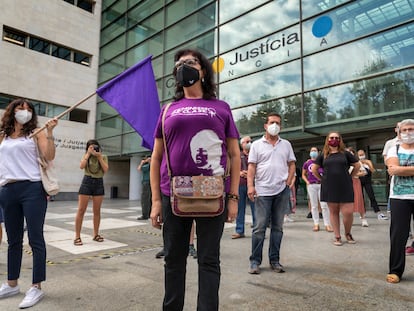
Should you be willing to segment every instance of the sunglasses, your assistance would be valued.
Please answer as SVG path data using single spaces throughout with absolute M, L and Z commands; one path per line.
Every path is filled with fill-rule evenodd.
M 329 137 L 329 140 L 340 140 L 340 137 Z
M 184 64 L 189 66 L 193 66 L 192 67 L 198 64 L 199 64 L 199 60 L 195 58 L 191 58 L 189 59 L 178 61 L 175 63 L 175 68 L 178 68 L 184 65 Z

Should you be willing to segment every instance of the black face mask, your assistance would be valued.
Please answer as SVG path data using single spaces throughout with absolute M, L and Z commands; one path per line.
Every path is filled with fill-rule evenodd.
M 183 64 L 182 66 L 178 68 L 176 74 L 176 78 L 181 87 L 189 87 L 196 83 L 200 78 L 198 70 L 190 66 Z

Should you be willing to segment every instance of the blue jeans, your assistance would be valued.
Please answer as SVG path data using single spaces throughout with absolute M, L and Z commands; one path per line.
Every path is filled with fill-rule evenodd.
M 253 229 L 252 240 L 252 253 L 249 259 L 251 263 L 254 262 L 259 265 L 262 263 L 262 257 L 263 245 L 265 237 L 265 232 L 270 220 L 271 231 L 269 245 L 269 263 L 279 263 L 280 255 L 280 248 L 283 235 L 283 226 L 284 216 L 286 212 L 286 208 L 289 203 L 289 187 L 286 187 L 283 191 L 276 195 L 270 196 L 258 196 L 255 201 L 256 225 Z
M 165 256 L 164 258 L 165 262 L 164 268 L 165 278 L 165 293 L 163 303 L 163 310 L 174 311 L 183 311 L 184 303 L 187 259 L 189 250 L 189 240 L 193 219 L 196 223 L 197 245 L 198 279 L 198 290 L 197 311 L 211 311 L 218 310 L 219 300 L 219 289 L 221 272 L 220 267 L 220 243 L 224 227 L 225 218 L 227 213 L 227 208 L 221 215 L 214 217 L 181 217 L 175 216 L 172 212 L 170 201 L 170 197 L 162 195 L 163 227 L 163 237 Z
M 1 201 L 4 211 L 5 226 L 8 239 L 8 280 L 19 280 L 21 268 L 23 245 L 24 223 L 24 219 L 26 219 L 29 243 L 33 252 L 33 261 L 32 284 L 39 283 L 46 279 L 46 247 L 43 232 L 45 218 L 47 206 L 47 195 L 44 190 L 41 182 L 20 181 L 18 182 L 10 183 L 3 186 L 1 190 Z
M 248 200 L 251 210 L 252 215 L 253 227 L 255 224 L 255 206 L 254 202 L 250 201 L 247 196 L 247 185 L 240 185 L 239 188 L 238 212 L 236 222 L 236 227 L 235 231 L 240 234 L 244 234 L 245 224 L 245 216 L 246 204 Z

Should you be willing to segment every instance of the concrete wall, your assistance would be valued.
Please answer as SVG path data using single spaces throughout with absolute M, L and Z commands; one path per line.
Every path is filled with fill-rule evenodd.
M 21 97 L 67 106 L 71 106 L 95 91 L 97 84 L 99 48 L 101 0 L 96 1 L 95 9 L 93 14 L 61 0 L 46 0 L 38 1 L 16 0 L 1 0 L 0 25 L 2 32 L 4 25 L 43 39 L 92 55 L 90 67 L 85 66 L 48 55 L 4 41 L 0 39 L 0 93 Z M 76 122 L 61 120 L 55 131 L 55 141 L 57 149 L 55 164 L 58 168 L 61 185 L 61 192 L 56 199 L 65 198 L 77 193 L 83 173 L 79 168 L 79 162 L 85 150 L 85 145 L 87 140 L 95 137 L 96 97 L 94 96 L 78 108 L 89 110 L 89 119 L 87 124 Z M 47 119 L 39 116 L 39 122 L 42 126 Z

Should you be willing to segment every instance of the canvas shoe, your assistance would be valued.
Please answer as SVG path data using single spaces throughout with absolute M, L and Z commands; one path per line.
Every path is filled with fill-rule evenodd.
M 189 256 L 191 256 L 195 259 L 197 259 L 197 252 L 193 244 L 190 244 L 189 247 Z
M 406 255 L 409 256 L 414 255 L 414 247 L 408 246 L 407 245 L 405 252 Z
M 258 264 L 254 262 L 251 262 L 248 272 L 250 274 L 260 274 L 260 269 Z
M 382 213 L 378 213 L 378 220 L 388 220 L 388 217 Z
M 364 219 L 362 219 L 361 223 L 362 227 L 368 227 L 369 226 L 367 221 L 364 217 Z
M 283 266 L 279 263 L 270 263 L 270 266 L 273 271 L 277 273 L 284 273 L 285 271 Z
M 19 304 L 19 308 L 21 309 L 28 308 L 33 306 L 41 300 L 44 296 L 44 292 L 40 289 L 35 286 L 32 286 L 26 293 L 25 297 L 21 303 Z
M 5 283 L 1 285 L 0 290 L 0 298 L 4 298 L 16 295 L 20 293 L 20 290 L 19 285 L 18 285 L 14 287 L 9 286 L 8 283 Z

